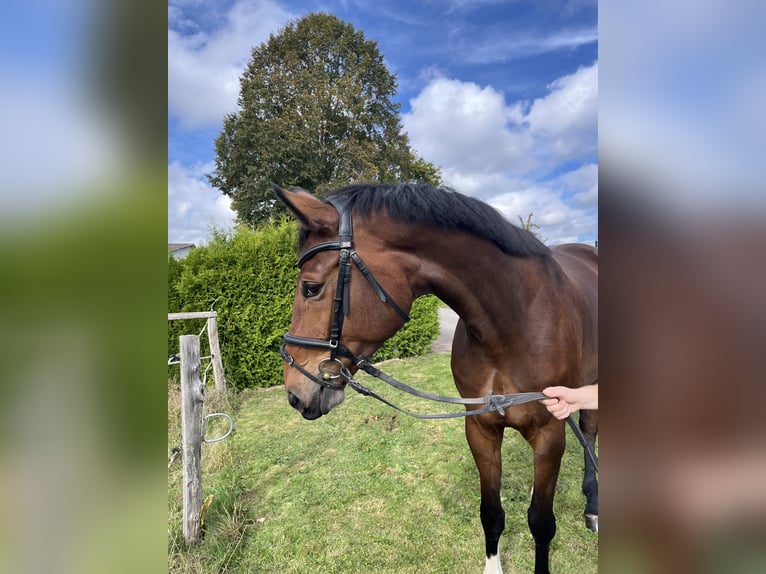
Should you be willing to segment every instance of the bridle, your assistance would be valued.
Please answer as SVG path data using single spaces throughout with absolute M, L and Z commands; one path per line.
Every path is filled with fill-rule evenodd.
M 354 248 L 352 215 L 345 196 L 331 196 L 326 200 L 337 209 L 339 217 L 339 240 L 320 243 L 306 250 L 300 257 L 298 263 L 299 269 L 314 256 L 325 251 L 339 251 L 339 269 L 332 310 L 333 316 L 329 339 L 302 337 L 286 332 L 280 350 L 281 357 L 287 364 L 318 385 L 333 390 L 342 390 L 347 385 L 364 396 L 370 396 L 409 416 L 424 419 L 435 419 L 473 416 L 495 411 L 503 417 L 505 408 L 520 404 L 550 398 L 539 392 L 531 392 L 495 395 L 490 391 L 485 397 L 465 398 L 439 396 L 417 390 L 372 366 L 369 359 L 355 354 L 341 342 L 344 320 L 349 311 L 349 299 L 352 261 L 370 284 L 380 300 L 391 307 L 406 323 L 411 318 L 390 296 L 375 278 Z M 356 380 L 339 356 L 347 358 L 359 369 L 397 389 L 421 398 L 443 403 L 467 405 L 482 405 L 478 408 L 456 412 L 429 414 L 413 413 L 392 403 Z M 329 351 L 329 356 L 321 360 L 317 368 L 318 376 L 297 363 L 287 350 L 287 345 L 311 349 L 323 349 Z M 568 417 L 567 422 L 598 469 L 597 458 L 572 418 Z
M 324 387 L 337 390 L 344 388 L 347 380 L 342 383 L 334 382 L 343 377 L 345 366 L 338 356 L 347 358 L 360 367 L 366 363 L 366 359 L 355 354 L 341 342 L 341 337 L 345 318 L 349 311 L 349 299 L 352 261 L 372 287 L 381 301 L 388 304 L 406 323 L 411 318 L 394 301 L 375 278 L 354 248 L 351 211 L 344 196 L 329 197 L 328 202 L 335 207 L 339 215 L 339 240 L 321 243 L 306 250 L 300 258 L 298 264 L 299 269 L 310 259 L 319 253 L 326 251 L 339 251 L 339 268 L 336 289 L 333 301 L 333 317 L 329 340 L 303 337 L 285 333 L 280 351 L 283 360 L 314 382 Z M 287 345 L 313 349 L 324 349 L 329 351 L 329 357 L 322 360 L 318 365 L 319 377 L 303 369 L 286 350 Z

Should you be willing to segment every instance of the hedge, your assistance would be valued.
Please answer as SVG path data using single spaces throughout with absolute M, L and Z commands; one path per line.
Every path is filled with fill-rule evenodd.
M 222 357 L 228 384 L 240 388 L 273 386 L 282 383 L 283 367 L 278 351 L 283 335 L 289 326 L 297 276 L 297 258 L 295 248 L 298 226 L 287 219 L 253 229 L 242 227 L 231 233 L 214 232 L 208 245 L 193 249 L 187 257 L 180 261 L 170 257 L 168 264 L 168 312 L 208 310 L 215 300 Z M 420 355 L 427 352 L 438 333 L 438 298 L 422 297 L 413 304 L 410 322 L 382 347 L 374 360 Z M 182 334 L 197 334 L 205 329 L 205 320 L 168 322 L 168 355 L 178 354 L 178 337 Z M 177 367 L 169 367 L 169 375 L 177 375 Z M 204 350 L 206 343 L 206 330 L 202 344 Z

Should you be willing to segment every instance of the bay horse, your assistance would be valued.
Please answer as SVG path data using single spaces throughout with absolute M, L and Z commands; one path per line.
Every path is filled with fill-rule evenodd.
M 335 190 L 323 201 L 299 187 L 286 190 L 272 183 L 276 195 L 301 225 L 299 272 L 290 328 L 281 350 L 285 363 L 284 381 L 289 403 L 309 421 L 326 414 L 344 400 L 344 390 L 359 367 L 367 370 L 373 353 L 403 325 L 414 300 L 424 294 L 434 294 L 460 315 L 452 343 L 451 366 L 458 393 L 469 402 L 462 416 L 478 410 L 478 416 L 465 416 L 465 434 L 480 476 L 480 515 L 485 537 L 485 574 L 502 574 L 498 544 L 506 522 L 501 500 L 501 447 L 505 427 L 519 431 L 534 451 L 534 482 L 526 519 L 535 543 L 535 574 L 549 573 L 549 545 L 556 532 L 553 498 L 565 444 L 565 423 L 553 417 L 538 400 L 506 408 L 492 408 L 489 399 L 494 395 L 535 392 L 552 385 L 575 387 L 597 383 L 597 251 L 592 246 L 573 244 L 547 247 L 532 234 L 509 223 L 500 213 L 487 204 L 454 191 L 423 184 L 359 184 Z M 598 490 L 595 465 L 586 456 L 583 486 L 587 527 L 597 532 Z M 597 433 L 597 411 L 581 411 L 579 426 L 592 447 Z M 489 407 L 480 407 L 484 396 Z

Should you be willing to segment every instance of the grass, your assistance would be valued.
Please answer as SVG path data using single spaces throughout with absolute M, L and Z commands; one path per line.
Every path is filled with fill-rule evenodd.
M 483 567 L 483 537 L 479 515 L 479 481 L 460 420 L 424 421 L 407 418 L 373 400 L 348 391 L 346 402 L 324 417 L 310 423 L 289 407 L 282 388 L 243 391 L 228 406 L 234 412 L 237 429 L 227 441 L 203 446 L 203 491 L 214 498 L 206 516 L 204 541 L 191 549 L 185 549 L 181 529 L 181 465 L 177 462 L 168 473 L 168 535 L 169 573 L 249 572 L 268 573 L 407 573 L 480 572 Z M 598 536 L 586 530 L 582 517 L 584 498 L 580 491 L 583 451 L 570 433 L 555 502 L 558 532 L 552 544 L 551 571 L 582 574 L 597 571 Z M 532 478 L 532 451 L 518 433 L 508 429 L 504 443 L 503 501 L 506 512 L 506 529 L 500 547 L 505 574 L 533 571 L 534 545 L 525 522 Z M 385 370 L 425 391 L 454 395 L 448 354 L 385 363 Z M 381 384 L 366 378 L 363 383 L 378 389 L 405 407 L 422 412 L 436 405 L 380 388 Z M 169 447 L 178 444 L 173 398 L 169 392 Z

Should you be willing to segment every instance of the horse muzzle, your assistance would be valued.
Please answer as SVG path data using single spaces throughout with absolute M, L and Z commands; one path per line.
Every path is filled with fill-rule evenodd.
M 345 394 L 343 390 L 337 390 L 322 386 L 312 383 L 310 393 L 307 397 L 303 397 L 298 393 L 291 390 L 287 391 L 289 404 L 301 414 L 306 420 L 314 420 L 328 413 L 334 408 L 343 402 L 345 398 Z

